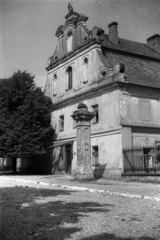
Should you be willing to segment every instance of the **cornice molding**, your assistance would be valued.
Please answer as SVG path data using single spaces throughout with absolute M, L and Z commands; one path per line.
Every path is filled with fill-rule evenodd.
M 58 108 L 63 106 L 64 105 L 68 104 L 73 101 L 83 98 L 85 96 L 89 97 L 87 96 L 96 95 L 94 94 L 101 91 L 105 91 L 106 89 L 117 88 L 119 83 L 117 82 L 108 82 L 110 83 L 103 84 L 99 86 L 94 87 L 84 92 L 82 92 L 80 93 L 67 98 L 54 104 L 53 105 L 53 109 L 52 109 L 53 111 Z M 94 82 L 93 84 L 95 84 Z
M 87 96 L 95 95 L 95 93 L 101 92 L 106 90 L 106 89 L 110 90 L 111 89 L 118 89 L 123 90 L 124 87 L 128 89 L 129 89 L 129 87 L 135 86 L 139 88 L 140 87 L 147 88 L 151 88 L 147 86 L 139 86 L 141 85 L 125 82 L 117 81 L 115 82 L 107 82 L 106 84 L 102 84 L 99 86 L 96 85 L 96 86 L 86 91 L 82 92 L 78 94 L 67 98 L 62 100 L 63 101 L 58 102 L 54 104 L 53 105 L 53 111 L 60 107 L 61 107 L 75 101 L 76 100 L 83 98 L 85 96 L 89 97 Z M 160 91 L 160 88 L 158 89 L 154 87 L 151 87 L 155 89 L 156 89 Z M 93 84 L 95 84 L 94 82 Z M 104 80 L 105 82 L 105 79 Z

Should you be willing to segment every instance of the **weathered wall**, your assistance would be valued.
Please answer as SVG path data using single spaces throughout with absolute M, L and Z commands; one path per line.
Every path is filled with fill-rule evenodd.
M 72 95 L 72 96 L 77 95 L 82 89 L 82 91 L 87 90 L 88 85 L 89 85 L 94 82 L 99 78 L 99 72 L 106 68 L 104 66 L 101 62 L 97 53 L 97 50 L 101 50 L 100 49 L 97 45 L 93 45 L 93 46 L 76 54 L 70 59 L 63 63 L 58 65 L 58 66 L 48 72 L 48 76 L 46 81 L 45 94 L 50 97 L 53 101 L 55 103 L 61 101 L 66 98 Z M 71 90 L 67 91 L 68 81 L 66 70 L 67 70 L 68 66 L 72 67 L 73 84 L 73 88 Z M 88 58 L 88 63 L 84 63 L 84 58 Z
M 97 93 L 92 96 L 88 99 L 82 99 L 83 103 L 87 105 L 89 111 L 93 112 L 92 106 L 98 104 L 99 110 L 99 123 L 91 125 L 91 135 L 92 137 L 91 142 L 91 146 L 98 145 L 99 149 L 100 159 L 99 157 L 100 164 L 98 168 L 102 170 L 99 171 L 95 170 L 95 174 L 98 176 L 104 172 L 104 177 L 106 173 L 108 177 L 108 175 L 118 174 L 122 171 L 122 148 L 121 127 L 119 123 L 120 122 L 119 111 L 119 89 L 112 91 L 107 90 L 102 93 Z M 73 120 L 71 116 L 77 108 L 79 101 L 66 106 L 61 109 L 55 110 L 52 114 L 52 124 L 55 131 L 55 141 L 61 141 L 74 140 L 73 147 L 72 173 L 74 173 L 76 169 L 77 163 L 76 135 L 76 128 L 74 128 Z M 64 115 L 64 131 L 60 132 L 59 129 L 59 116 Z
M 157 142 L 157 140 L 160 144 L 160 130 L 156 129 L 152 129 L 148 128 L 146 129 L 142 128 L 136 129 L 137 128 L 133 129 L 132 130 L 132 135 L 133 143 L 133 147 L 144 147 L 144 146 L 146 147 L 155 145 Z
M 92 106 L 98 104 L 99 110 L 99 122 L 96 124 L 92 124 L 91 129 L 91 133 L 94 134 L 101 133 L 106 131 L 110 131 L 121 127 L 120 126 L 119 121 L 120 123 L 119 113 L 119 91 L 118 89 L 111 92 L 107 91 L 99 96 L 97 92 L 94 96 L 87 99 L 86 98 L 82 99 L 83 103 L 87 105 L 89 111 L 93 112 Z M 73 119 L 71 116 L 76 109 L 77 111 L 77 106 L 79 102 L 75 102 L 60 109 L 53 111 L 52 116 L 52 123 L 53 127 L 55 130 L 55 136 L 56 140 L 58 140 L 68 138 L 75 138 L 76 136 L 76 129 L 74 128 Z M 59 129 L 59 116 L 62 116 L 60 115 L 64 115 L 64 131 L 60 132 Z
M 135 126 L 152 127 L 160 127 L 160 120 L 159 122 L 160 116 L 160 104 L 159 91 L 157 90 L 142 88 L 140 89 L 137 88 L 129 89 L 128 93 L 122 94 L 121 93 L 120 100 L 120 107 L 121 123 L 125 125 Z
M 91 145 L 93 146 L 97 145 L 99 150 L 99 165 L 97 166 L 92 166 L 93 171 L 94 169 L 95 177 L 112 177 L 116 176 L 116 177 L 120 176 L 123 169 L 122 152 L 122 142 L 121 131 L 114 131 L 116 132 L 106 133 L 107 134 L 100 136 L 102 135 L 96 136 L 97 137 L 92 136 L 91 141 Z
M 122 148 L 132 148 L 133 145 L 132 140 L 132 128 L 130 127 L 123 127 L 122 130 Z
M 123 126 L 122 134 L 122 138 L 123 148 L 140 147 L 144 146 L 153 145 L 158 141 L 160 141 L 160 130 L 158 129 L 160 126 L 160 106 L 159 91 L 158 89 L 154 89 L 143 87 L 134 87 L 129 87 L 128 91 L 121 92 L 120 97 L 120 121 Z

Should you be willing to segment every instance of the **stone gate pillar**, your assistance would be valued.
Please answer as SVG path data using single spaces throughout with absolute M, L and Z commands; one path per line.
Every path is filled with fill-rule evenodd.
M 82 102 L 77 106 L 78 110 L 74 112 L 72 116 L 75 121 L 76 121 L 77 135 L 77 163 L 76 176 L 82 178 L 92 177 L 93 176 L 92 172 L 91 163 L 91 146 L 90 127 L 90 121 L 95 115 L 95 114 L 88 111 L 88 107 Z

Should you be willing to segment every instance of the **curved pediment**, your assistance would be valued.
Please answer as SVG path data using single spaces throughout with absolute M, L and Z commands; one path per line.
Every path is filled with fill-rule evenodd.
M 83 14 L 75 13 L 77 12 L 73 12 L 66 15 L 68 16 L 64 17 L 66 18 L 66 23 L 63 25 L 61 25 L 58 27 L 55 35 L 58 37 L 62 35 L 62 33 L 63 35 L 65 30 L 66 32 L 66 27 L 67 29 L 69 25 L 72 25 L 76 27 L 77 24 L 82 21 L 82 22 L 86 22 L 88 19 L 88 17 Z
M 65 29 L 69 26 L 67 25 L 72 25 L 76 27 L 78 23 L 82 22 L 85 23 L 88 19 L 89 18 L 85 15 L 80 13 L 74 12 L 72 5 L 69 2 L 68 7 L 68 13 L 65 17 L 66 21 L 64 25 L 60 25 L 57 29 L 57 30 L 55 34 L 58 38 L 59 37 L 65 33 L 63 32 L 67 30 Z
M 55 36 L 58 38 L 56 50 L 48 62 L 48 66 L 50 66 L 54 64 L 69 54 L 74 52 L 80 46 L 85 44 L 93 38 L 97 38 L 100 36 L 99 35 L 103 34 L 101 29 L 97 28 L 95 28 L 92 30 L 88 30 L 86 23 L 88 19 L 86 15 L 78 13 L 73 11 L 73 8 L 70 3 L 68 6 L 68 13 L 65 17 L 66 21 L 65 21 L 64 25 L 60 25 L 57 29 Z

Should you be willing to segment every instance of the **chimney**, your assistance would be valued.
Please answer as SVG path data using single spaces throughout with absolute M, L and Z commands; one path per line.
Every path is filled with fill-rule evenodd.
M 110 41 L 116 44 L 118 44 L 118 32 L 117 28 L 118 24 L 117 22 L 113 22 L 109 24 L 108 27 L 108 31 L 109 29 L 108 33 L 108 37 Z
M 156 51 L 160 53 L 160 35 L 159 34 L 155 34 L 157 35 L 154 35 L 148 38 L 147 41 L 148 46 L 155 50 Z

